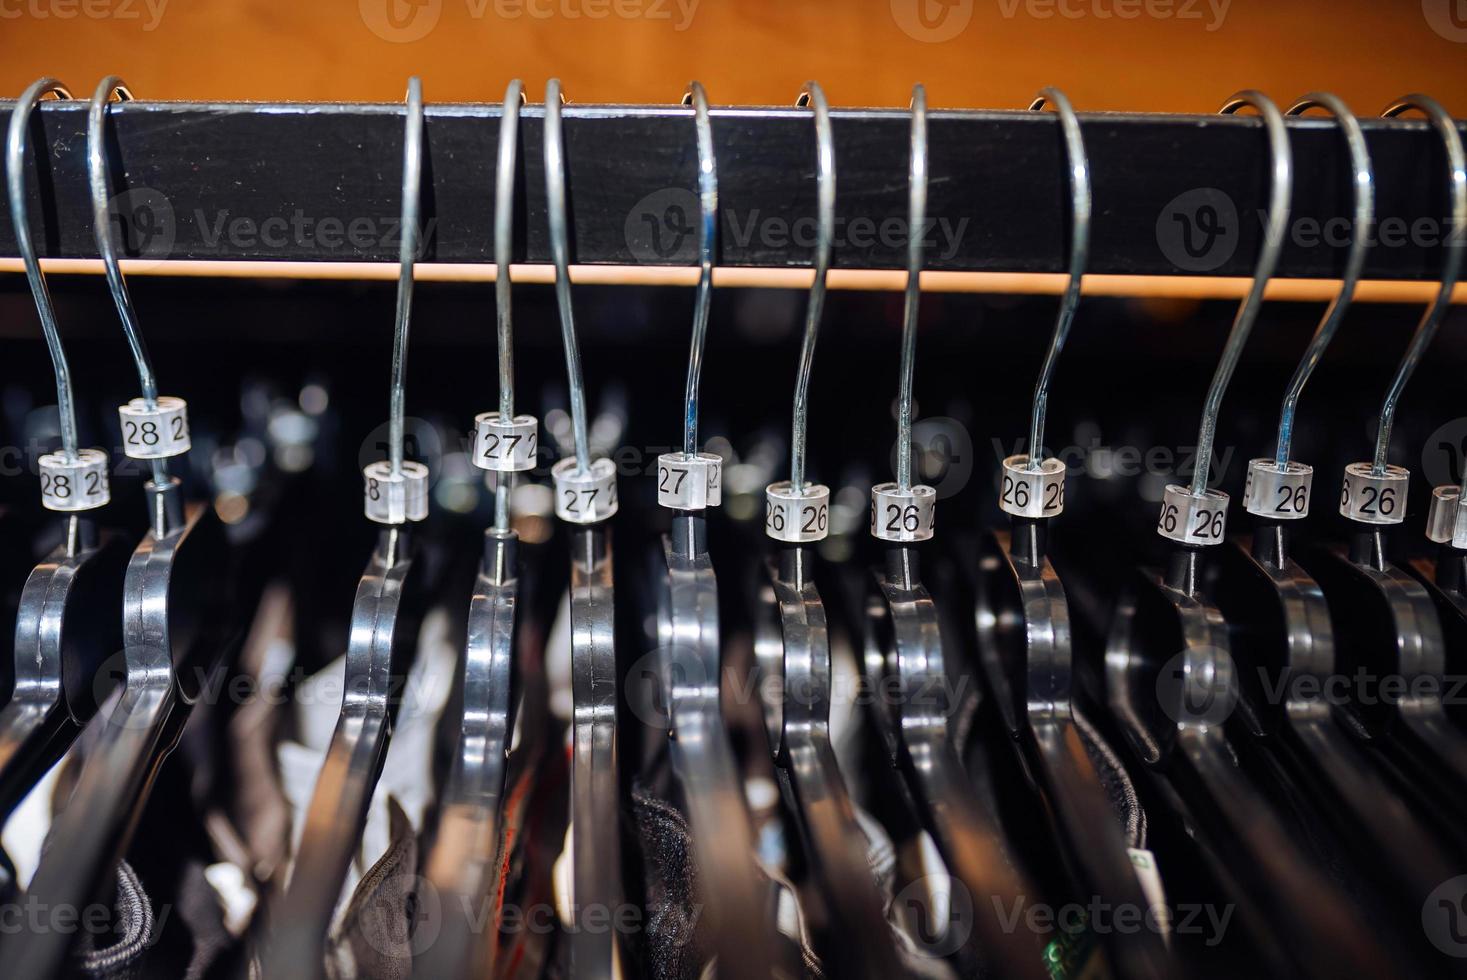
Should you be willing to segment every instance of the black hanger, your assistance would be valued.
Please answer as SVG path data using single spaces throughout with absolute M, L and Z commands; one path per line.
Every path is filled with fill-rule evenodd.
M 1030 109 L 1054 103 L 1065 144 L 1072 202 L 1069 282 L 1035 391 L 1030 422 L 1030 454 L 1005 458 L 1000 479 L 1000 507 L 1012 516 L 1012 529 L 987 535 L 980 549 L 975 581 L 980 658 L 1004 723 L 1065 848 L 1065 859 L 1083 894 L 1098 894 L 1115 903 L 1136 908 L 1150 907 L 1127 850 L 1127 842 L 1073 717 L 1070 614 L 1064 586 L 1046 554 L 1049 522 L 1064 510 L 1065 464 L 1043 456 L 1044 421 L 1051 375 L 1073 322 L 1087 259 L 1092 204 L 1088 161 L 1077 117 L 1067 98 L 1056 89 L 1046 87 Z M 1173 970 L 1161 933 L 1144 928 L 1130 936 L 1111 931 L 1105 938 L 1111 959 L 1124 976 L 1160 977 Z
M 819 949 L 829 969 L 839 976 L 893 977 L 903 974 L 866 855 L 867 844 L 831 742 L 829 728 L 831 681 L 830 645 L 824 604 L 813 580 L 814 556 L 805 543 L 825 538 L 829 521 L 829 489 L 806 481 L 804 472 L 809 378 L 822 310 L 834 226 L 835 204 L 834 150 L 828 106 L 820 86 L 810 81 L 803 90 L 798 104 L 812 106 L 817 136 L 817 235 L 814 279 L 809 297 L 794 404 L 790 481 L 772 484 L 766 491 L 766 534 L 785 545 L 768 563 L 768 582 L 760 591 L 755 647 L 766 727 L 787 813 L 800 832 L 808 877 L 818 888 L 818 900 L 805 908 L 823 936 Z
M 46 850 L 27 890 L 28 901 L 45 902 L 51 907 L 81 907 L 116 866 L 145 801 L 151 782 L 173 746 L 203 682 L 237 637 L 228 635 L 222 601 L 228 587 L 225 543 L 214 512 L 200 504 L 183 504 L 180 482 L 167 474 L 166 457 L 151 456 L 155 473 L 146 486 L 152 528 L 134 551 L 124 576 L 122 641 L 123 694 L 109 715 L 95 717 L 90 724 L 106 726 L 107 736 L 83 764 L 69 802 L 52 823 L 49 839 L 65 843 Z M 122 409 L 124 423 L 135 406 L 150 414 L 162 410 L 169 423 L 156 431 L 170 454 L 188 449 L 187 421 L 182 400 L 158 398 L 151 388 L 151 373 L 112 244 L 106 214 L 105 155 L 101 152 L 106 101 L 113 92 L 127 92 L 118 78 L 103 79 L 92 99 L 89 126 L 92 202 L 98 243 L 117 305 L 144 380 L 145 396 Z M 0 949 L 15 976 L 47 977 L 60 965 L 73 937 L 55 930 L 19 932 Z M 149 452 L 142 437 L 153 434 L 138 421 L 133 442 L 125 429 L 123 442 L 132 455 Z
M 520 607 L 519 540 L 509 521 L 515 473 L 531 468 L 536 462 L 537 424 L 533 417 L 514 413 L 510 271 L 519 110 L 524 101 L 523 86 L 517 79 L 508 86 L 500 120 L 495 205 L 495 254 L 500 386 L 499 411 L 477 416 L 473 462 L 496 475 L 494 524 L 484 532 L 483 553 L 469 610 L 462 680 L 463 699 L 457 752 L 440 800 L 435 841 L 425 863 L 425 876 L 437 893 L 436 907 L 443 917 L 436 937 L 414 969 L 423 976 L 464 976 L 493 967 L 492 925 L 498 923 L 502 890 L 498 887 L 509 750 L 515 723 L 517 614 Z
M 1389 560 L 1389 527 L 1404 520 L 1408 472 L 1387 462 L 1395 409 L 1404 388 L 1437 331 L 1461 271 L 1463 256 L 1460 240 L 1447 244 L 1440 290 L 1420 320 L 1383 402 L 1373 461 L 1348 465 L 1340 510 L 1354 522 L 1348 547 L 1328 553 L 1310 567 L 1329 600 L 1335 630 L 1339 670 L 1348 675 L 1362 670 L 1379 685 L 1389 678 L 1399 679 L 1403 695 L 1397 699 L 1378 685 L 1341 705 L 1340 717 L 1347 729 L 1377 750 L 1377 760 L 1391 769 L 1424 811 L 1435 815 L 1440 825 L 1454 833 L 1467 816 L 1467 736 L 1450 720 L 1444 703 L 1447 648 L 1436 601 L 1423 583 Z M 1443 139 L 1449 166 L 1449 185 L 1454 221 L 1467 223 L 1467 159 L 1455 121 L 1433 98 L 1415 93 L 1398 100 L 1384 111 L 1389 118 L 1414 109 L 1426 115 Z
M 1311 819 L 1334 825 L 1353 847 L 1380 850 L 1389 856 L 1387 872 L 1375 885 L 1397 893 L 1400 905 L 1410 910 L 1401 923 L 1401 935 L 1419 936 L 1419 910 L 1427 895 L 1451 874 L 1451 861 L 1377 768 L 1336 722 L 1327 693 L 1338 676 L 1329 606 L 1319 585 L 1291 555 L 1293 531 L 1307 515 L 1312 496 L 1312 468 L 1289 457 L 1296 411 L 1301 392 L 1344 318 L 1363 267 L 1374 218 L 1374 174 L 1360 123 L 1341 100 L 1327 93 L 1312 93 L 1297 102 L 1286 114 L 1296 115 L 1316 106 L 1336 115 L 1350 152 L 1355 231 L 1340 290 L 1320 322 L 1284 394 L 1275 455 L 1250 461 L 1244 508 L 1258 518 L 1250 547 L 1242 542 L 1223 551 L 1213 592 L 1233 632 L 1232 652 L 1239 673 L 1238 727 L 1279 763 L 1304 796 L 1320 803 L 1311 810 Z
M 7 160 L 9 205 L 29 283 L 55 368 L 62 448 L 39 459 L 43 506 L 62 515 L 61 540 L 30 573 L 19 597 L 13 652 L 14 674 L 9 702 L 0 711 L 0 823 L 4 822 L 45 773 L 64 754 L 110 691 L 107 676 L 98 677 L 99 668 L 121 645 L 121 595 L 127 550 L 123 536 L 99 529 L 90 513 L 110 501 L 108 456 L 101 449 L 78 449 L 70 374 L 48 288 L 30 238 L 24 191 L 26 131 L 37 103 L 48 93 L 67 100 L 72 97 L 59 82 L 43 78 L 28 89 L 12 111 Z
M 416 77 L 409 79 L 405 116 L 400 263 L 391 386 L 389 460 L 370 464 L 364 472 L 367 516 L 383 526 L 357 588 L 352 614 L 341 710 L 308 807 L 288 886 L 272 900 L 263 921 L 271 930 L 262 957 L 262 975 L 267 978 L 324 975 L 326 938 L 348 869 L 358 848 L 372 798 L 384 762 L 401 695 L 400 684 L 411 663 L 421 611 L 422 570 L 415 570 L 411 533 L 404 525 L 427 517 L 427 466 L 403 459 L 404 377 L 411 310 L 414 262 L 419 249 L 419 211 L 424 135 L 421 83 Z
M 556 514 L 572 525 L 570 582 L 573 722 L 571 847 L 573 856 L 571 959 L 576 976 L 610 978 L 621 953 L 617 930 L 596 927 L 587 917 L 619 908 L 622 900 L 620 818 L 616 720 L 618 680 L 615 649 L 611 539 L 605 523 L 618 509 L 615 465 L 605 457 L 592 460 L 587 424 L 586 397 L 571 301 L 560 80 L 547 82 L 544 128 L 544 148 L 549 229 L 556 274 L 556 292 L 570 391 L 574 454 L 553 466 Z
M 1212 872 L 1246 921 L 1258 961 L 1274 969 L 1331 977 L 1342 972 L 1387 973 L 1390 963 L 1357 913 L 1304 858 L 1266 796 L 1238 766 L 1238 756 L 1224 725 L 1237 700 L 1238 682 L 1227 621 L 1204 592 L 1205 549 L 1225 542 L 1227 495 L 1206 486 L 1218 410 L 1276 263 L 1288 217 L 1293 165 L 1283 118 L 1271 101 L 1257 92 L 1239 92 L 1223 107 L 1225 113 L 1250 104 L 1262 114 L 1272 155 L 1270 205 L 1260 256 L 1250 291 L 1239 310 L 1208 393 L 1199 439 L 1198 466 L 1191 487 L 1167 486 L 1157 532 L 1174 543 L 1164 575 L 1143 575 L 1117 607 L 1106 646 L 1106 693 L 1112 714 L 1141 760 L 1154 771 L 1156 786 L 1197 842 Z
M 772 895 L 756 874 L 754 828 L 743 791 L 743 780 L 721 709 L 722 648 L 720 641 L 717 580 L 708 550 L 706 510 L 721 503 L 722 461 L 717 455 L 698 451 L 698 394 L 712 294 L 712 276 L 717 244 L 717 179 L 709 105 L 703 87 L 694 80 L 682 102 L 692 106 L 697 137 L 700 211 L 698 246 L 700 270 L 684 401 L 683 450 L 658 456 L 658 503 L 674 511 L 670 533 L 662 541 L 665 572 L 654 587 L 658 596 L 658 678 L 671 766 L 690 820 L 700 899 L 707 911 L 718 975 L 753 979 L 771 976 L 770 954 L 775 940 Z
M 1038 945 L 1027 931 L 1004 927 L 1000 908 L 1014 908 L 1035 892 L 1006 850 L 999 827 L 971 786 L 949 728 L 953 708 L 938 610 L 921 577 L 918 544 L 934 537 L 935 489 L 912 483 L 911 430 L 915 352 L 923 237 L 915 231 L 908 236 L 908 259 L 898 403 L 897 480 L 873 487 L 870 529 L 875 538 L 888 542 L 884 565 L 873 569 L 873 588 L 867 602 L 865 663 L 875 690 L 887 690 L 885 679 L 895 681 L 893 696 L 874 699 L 877 727 L 884 736 L 891 762 L 901 773 L 913 809 L 936 845 L 948 869 L 974 899 L 976 950 L 963 950 L 960 959 L 969 968 L 978 960 L 1007 976 L 1039 976 L 1043 973 Z M 928 171 L 926 92 L 919 84 L 913 91 L 908 229 L 924 228 Z

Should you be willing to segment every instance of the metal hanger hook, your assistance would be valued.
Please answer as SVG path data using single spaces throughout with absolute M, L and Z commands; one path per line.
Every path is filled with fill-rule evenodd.
M 78 442 L 74 401 L 69 366 L 61 340 L 50 293 L 32 242 L 27 211 L 24 168 L 27 133 L 32 111 L 47 94 L 66 100 L 73 98 L 70 91 L 54 77 L 43 77 L 28 87 L 17 101 L 12 111 L 8 130 L 6 163 L 11 220 L 52 363 L 57 388 L 58 410 L 63 455 L 69 463 L 77 460 Z
M 424 115 L 421 80 L 415 76 L 409 79 L 405 108 L 404 153 L 400 226 L 400 260 L 391 379 L 389 431 L 389 457 L 392 475 L 401 473 L 404 447 L 405 376 L 414 279 L 414 264 L 421 245 L 420 215 L 423 148 Z
M 158 406 L 158 388 L 150 357 L 140 329 L 138 317 L 122 272 L 116 247 L 112 237 L 112 211 L 110 206 L 105 128 L 107 106 L 114 96 L 117 102 L 132 101 L 134 97 L 129 87 L 119 76 L 107 76 L 98 85 L 89 103 L 87 136 L 89 185 L 93 217 L 94 237 L 112 298 L 116 307 L 137 370 L 144 405 L 151 410 Z M 164 487 L 169 481 L 167 458 L 150 460 L 154 487 Z
M 547 81 L 544 124 L 544 155 L 546 178 L 547 212 L 552 256 L 556 271 L 555 288 L 569 384 L 574 443 L 578 474 L 587 474 L 591 468 L 584 381 L 571 301 L 569 266 L 569 240 L 567 224 L 565 158 L 562 125 L 562 106 L 564 99 L 559 78 Z
M 118 254 L 112 236 L 112 216 L 109 206 L 107 153 L 105 142 L 105 123 L 107 106 L 115 94 L 117 102 L 132 101 L 131 90 L 119 76 L 108 76 L 99 83 L 89 103 L 87 136 L 89 181 L 94 235 L 112 297 L 118 312 L 137 370 L 144 400 L 149 409 L 157 406 L 158 389 L 150 358 L 139 327 L 138 318 L 120 267 Z
M 698 451 L 698 414 L 699 390 L 708 322 L 711 308 L 713 268 L 716 260 L 718 192 L 715 152 L 712 135 L 709 105 L 703 86 L 695 80 L 691 82 L 681 104 L 693 107 L 697 143 L 700 215 L 698 244 L 700 273 L 696 299 L 685 395 L 683 453 L 690 456 Z
M 1448 308 L 1453 290 L 1462 270 L 1464 238 L 1467 234 L 1467 156 L 1455 121 L 1439 102 L 1429 96 L 1417 93 L 1408 95 L 1395 101 L 1382 112 L 1383 118 L 1394 118 L 1413 108 L 1426 116 L 1444 140 L 1449 172 L 1449 190 L 1452 202 L 1452 226 L 1446 240 L 1441 284 L 1436 298 L 1423 314 L 1385 398 L 1381 412 L 1371 472 L 1378 476 L 1386 471 L 1389 442 L 1397 404 L 1407 382 L 1414 372 Z
M 520 109 L 527 101 L 522 82 L 515 78 L 507 86 L 500 119 L 496 173 L 494 226 L 495 288 L 500 420 L 514 420 L 514 390 L 511 263 L 512 259 L 517 147 Z M 510 497 L 513 491 L 514 472 L 496 473 L 495 511 L 494 528 L 506 532 L 510 525 Z
M 494 251 L 496 270 L 495 286 L 500 399 L 499 408 L 501 419 L 514 419 L 513 348 L 510 271 L 513 243 L 513 220 L 519 111 L 526 102 L 522 81 L 515 79 L 508 84 L 503 104 L 499 132 L 495 198 Z
M 1261 307 L 1264 292 L 1278 262 L 1289 217 L 1292 192 L 1293 168 L 1292 153 L 1283 116 L 1271 99 L 1256 90 L 1244 90 L 1232 95 L 1219 112 L 1230 115 L 1245 106 L 1252 106 L 1260 113 L 1267 133 L 1271 156 L 1269 205 L 1263 241 L 1249 291 L 1239 308 L 1207 393 L 1198 438 L 1195 469 L 1190 492 L 1199 497 L 1206 493 L 1217 421 L 1222 399 Z
M 1374 180 L 1373 167 L 1363 132 L 1356 116 L 1342 100 L 1329 93 L 1316 92 L 1307 94 L 1287 110 L 1286 115 L 1299 115 L 1313 108 L 1324 109 L 1336 117 L 1349 150 L 1354 191 L 1354 232 L 1339 290 L 1329 305 L 1289 383 L 1283 402 L 1279 424 L 1275 458 L 1276 465 L 1283 468 L 1288 462 L 1298 401 L 1305 385 L 1332 340 L 1350 305 L 1367 256 L 1374 220 Z
M 899 385 L 897 478 L 899 491 L 906 492 L 912 488 L 912 413 L 917 325 L 920 299 L 920 277 L 923 259 L 929 168 L 926 88 L 918 83 L 914 88 L 910 104 L 911 118 L 909 158 L 909 195 L 908 210 L 907 279 L 905 283 Z
M 819 327 L 822 315 L 834 232 L 835 208 L 835 155 L 828 103 L 819 84 L 811 80 L 805 84 L 796 102 L 797 107 L 812 107 L 814 116 L 817 148 L 817 235 L 814 259 L 814 277 L 810 290 L 793 406 L 791 460 L 791 490 L 798 493 L 804 489 L 808 418 L 808 391 Z
M 1058 357 L 1067 339 L 1081 295 L 1084 274 L 1088 259 L 1093 202 L 1088 158 L 1077 115 L 1066 95 L 1056 87 L 1045 87 L 1030 105 L 1032 111 L 1042 110 L 1048 103 L 1053 105 L 1059 117 L 1066 152 L 1071 196 L 1071 222 L 1068 270 L 1069 277 L 1048 348 L 1035 389 L 1031 413 L 1027 469 L 1039 472 L 1043 461 L 1043 440 L 1049 388 Z

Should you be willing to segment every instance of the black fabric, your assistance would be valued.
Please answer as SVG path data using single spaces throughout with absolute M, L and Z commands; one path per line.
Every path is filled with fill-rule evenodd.
M 640 783 L 633 785 L 634 814 L 645 871 L 645 930 L 643 947 L 647 958 L 647 975 L 655 980 L 697 980 L 712 952 L 697 891 L 698 884 L 691 832 L 686 818 L 674 804 L 655 796 Z
M 132 980 L 143 976 L 142 970 L 146 953 L 156 938 L 153 905 L 137 875 L 125 860 L 117 868 L 115 893 L 112 904 L 112 927 L 118 938 L 110 944 L 99 947 L 97 935 L 85 930 L 80 933 L 75 953 L 78 969 L 83 975 L 101 980 Z
M 640 782 L 633 785 L 635 817 L 646 872 L 647 940 L 644 945 L 649 959 L 643 975 L 664 980 L 717 977 L 717 971 L 705 916 L 698 912 L 698 881 L 691 829 L 683 813 L 669 802 L 652 794 Z M 775 980 L 825 980 L 819 955 L 806 941 L 780 936 L 782 940 L 771 950 Z M 756 861 L 756 873 L 770 896 L 772 917 L 777 891 L 785 891 L 798 902 L 798 893 L 786 882 L 773 880 Z M 550 976 L 567 976 L 568 961 L 561 955 Z
M 418 859 L 417 837 L 408 817 L 396 800 L 388 797 L 390 839 L 388 849 L 358 883 L 330 943 L 327 960 L 328 974 L 337 980 L 406 980 L 411 976 L 417 893 L 421 880 L 416 874 Z
M 1094 726 L 1079 709 L 1074 708 L 1073 716 L 1089 757 L 1096 768 L 1108 798 L 1120 821 L 1130 848 L 1146 849 L 1147 831 L 1146 814 L 1134 784 L 1119 757 Z

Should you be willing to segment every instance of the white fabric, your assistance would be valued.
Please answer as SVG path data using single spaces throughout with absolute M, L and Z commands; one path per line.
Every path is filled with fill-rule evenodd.
M 340 915 L 361 878 L 386 851 L 390 843 L 388 798 L 396 800 L 418 832 L 436 791 L 431 779 L 434 731 L 447 700 L 457 668 L 458 650 L 448 634 L 449 616 L 439 608 L 424 619 L 381 776 L 373 794 L 360 846 L 344 883 L 336 914 Z M 299 845 L 307 810 L 339 715 L 345 675 L 345 659 L 342 655 L 297 688 L 295 708 L 300 742 L 284 741 L 276 749 L 282 787 L 292 809 L 292 854 Z

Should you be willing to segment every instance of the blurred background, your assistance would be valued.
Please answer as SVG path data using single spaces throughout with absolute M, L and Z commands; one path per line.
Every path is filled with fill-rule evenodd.
M 779 104 L 791 101 L 805 79 L 819 79 L 835 105 L 905 106 L 913 82 L 925 82 L 933 107 L 1017 108 L 1044 84 L 1063 87 L 1079 109 L 1206 112 L 1239 87 L 1260 88 L 1281 101 L 1313 89 L 1331 90 L 1366 114 L 1406 91 L 1432 92 L 1449 106 L 1467 86 L 1467 4 L 1460 0 L 889 0 L 314 0 L 0 0 L 0 92 L 12 95 L 41 74 L 52 74 L 85 91 L 106 73 L 120 73 L 144 99 L 215 100 L 396 101 L 409 74 L 421 74 L 429 101 L 498 101 L 508 78 L 523 77 L 532 100 L 541 99 L 545 79 L 557 75 L 576 102 L 668 103 L 677 100 L 690 78 L 702 80 L 715 103 Z

